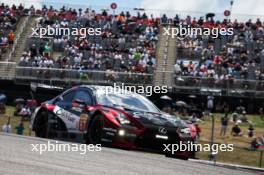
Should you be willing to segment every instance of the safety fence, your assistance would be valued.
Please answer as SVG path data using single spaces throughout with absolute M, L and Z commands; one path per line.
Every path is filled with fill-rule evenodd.
M 96 84 L 104 84 L 123 83 L 129 85 L 151 85 L 153 80 L 153 74 L 137 73 L 133 73 L 119 72 L 109 71 L 87 70 L 60 69 L 48 68 L 23 67 L 16 67 L 16 71 L 15 80 L 27 80 L 33 82 L 38 82 L 40 83 L 44 81 L 65 82 L 81 83 Z
M 174 87 L 175 87 L 179 89 L 187 89 L 200 90 L 202 91 L 207 89 L 217 92 L 222 93 L 226 93 L 222 95 L 231 95 L 237 93 L 237 94 L 248 93 L 248 95 L 252 95 L 252 93 L 257 97 L 264 97 L 264 81 L 262 80 L 257 80 L 237 79 L 223 79 L 223 80 L 212 78 L 201 77 L 183 76 L 176 76 L 173 72 L 174 80 Z
M 154 76 L 158 76 L 155 74 L 161 74 L 164 72 L 157 71 L 153 74 L 142 73 L 120 72 L 109 71 L 89 70 L 60 69 L 52 68 L 24 67 L 17 66 L 17 64 L 13 62 L 0 62 L 0 78 L 3 79 L 12 79 L 18 81 L 23 82 L 23 84 L 30 84 L 30 82 L 42 83 L 47 82 L 59 83 L 57 84 L 72 82 L 72 83 L 95 84 L 104 84 L 123 83 L 129 85 L 153 85 Z M 234 79 L 223 79 L 223 80 L 212 78 L 201 77 L 183 76 L 179 76 L 172 72 L 165 72 L 167 73 L 171 73 L 173 78 L 172 83 L 172 88 L 182 90 L 187 89 L 192 91 L 202 93 L 202 91 L 207 91 L 218 92 L 222 95 L 230 96 L 239 95 L 245 95 L 249 96 L 253 98 L 264 98 L 264 80 Z
M 14 62 L 0 62 L 0 79 L 14 79 L 14 75 L 16 66 L 16 63 Z

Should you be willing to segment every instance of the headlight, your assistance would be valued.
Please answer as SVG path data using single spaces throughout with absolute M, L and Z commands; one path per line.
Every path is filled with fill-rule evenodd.
M 129 125 L 131 123 L 123 113 L 119 113 L 116 117 L 120 124 L 123 125 Z
M 124 136 L 125 134 L 125 130 L 119 130 L 118 132 L 119 136 Z
M 183 128 L 185 129 L 180 129 L 181 134 L 182 133 L 189 134 L 190 132 L 190 128 Z

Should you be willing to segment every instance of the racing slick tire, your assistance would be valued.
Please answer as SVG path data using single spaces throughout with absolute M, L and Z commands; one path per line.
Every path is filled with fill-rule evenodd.
M 48 135 L 48 115 L 46 111 L 41 111 L 38 115 L 37 113 L 36 120 L 35 129 L 35 133 L 37 137 L 46 138 Z

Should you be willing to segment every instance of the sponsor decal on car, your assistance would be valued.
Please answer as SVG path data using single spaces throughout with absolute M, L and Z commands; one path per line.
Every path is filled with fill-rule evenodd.
M 67 128 L 70 132 L 70 130 L 74 131 L 79 130 L 79 127 L 77 127 L 77 124 L 79 124 L 79 116 L 73 114 L 57 106 L 56 106 L 54 110 L 55 115 L 58 115 L 56 116 L 63 120 L 66 125 Z
M 61 107 L 60 109 L 56 110 L 55 114 L 59 117 L 65 118 L 66 119 L 71 122 L 74 122 L 75 120 L 75 119 L 71 113 L 66 111 L 67 110 L 63 110 Z
M 79 131 L 85 131 L 87 129 L 86 125 L 87 127 L 87 122 L 89 117 L 88 114 L 84 114 L 84 113 L 80 115 L 80 119 L 78 123 L 77 124 L 77 128 L 79 128 Z

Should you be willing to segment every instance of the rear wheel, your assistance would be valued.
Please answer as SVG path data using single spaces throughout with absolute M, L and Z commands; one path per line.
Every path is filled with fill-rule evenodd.
M 91 122 L 91 123 L 88 128 L 87 138 L 87 142 L 93 144 L 101 144 L 102 135 L 103 131 L 104 123 L 104 119 L 103 115 L 100 114 L 96 116 L 95 117 Z
M 46 111 L 41 111 L 36 117 L 35 132 L 35 133 L 37 137 L 46 138 L 48 134 L 47 131 L 48 133 L 48 115 Z

